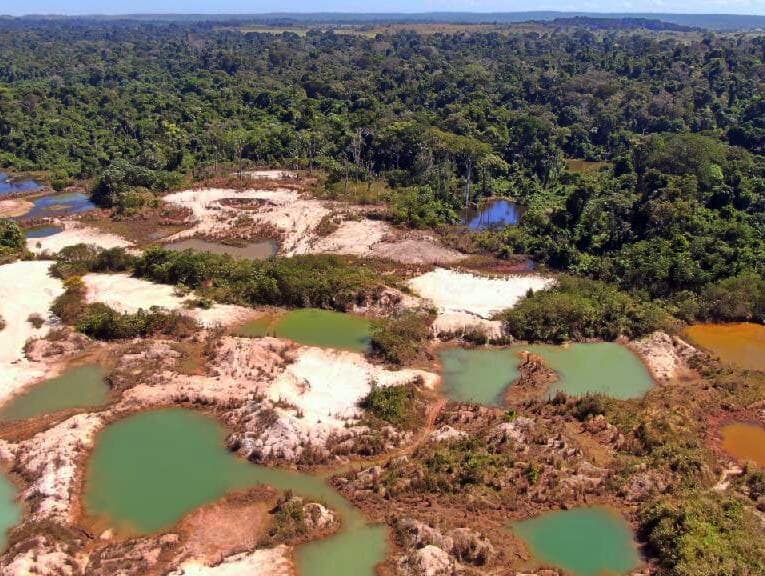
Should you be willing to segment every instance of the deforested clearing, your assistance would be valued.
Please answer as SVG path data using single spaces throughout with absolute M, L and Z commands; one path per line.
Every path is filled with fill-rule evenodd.
M 356 353 L 315 348 L 303 348 L 295 360 L 269 388 L 267 395 L 273 401 L 283 401 L 294 406 L 301 412 L 304 423 L 309 427 L 322 424 L 338 427 L 361 416 L 361 410 L 358 404 L 370 391 L 373 383 L 381 387 L 405 384 L 421 377 L 427 387 L 432 387 L 436 380 L 435 375 L 417 370 L 388 371 L 375 366 Z
M 208 309 L 194 308 L 187 307 L 194 296 L 178 296 L 173 286 L 155 283 L 132 277 L 126 274 L 88 274 L 82 278 L 87 289 L 86 298 L 88 303 L 100 302 L 122 313 L 136 313 L 139 309 L 148 310 L 153 307 L 157 307 L 172 311 L 178 311 L 191 317 L 204 326 L 224 325 L 242 322 L 252 315 L 252 310 L 235 305 L 215 304 Z
M 43 337 L 48 333 L 51 323 L 50 305 L 63 291 L 62 282 L 49 274 L 50 261 L 21 261 L 0 266 L 0 316 L 5 320 L 5 327 L 0 333 L 0 398 L 6 398 L 21 387 L 45 374 L 45 367 L 29 362 L 24 357 L 24 346 L 30 338 Z M 38 329 L 28 321 L 29 317 L 35 313 L 45 320 Z
M 131 246 L 130 242 L 118 235 L 102 232 L 94 228 L 77 223 L 66 222 L 64 230 L 54 235 L 42 238 L 27 238 L 27 249 L 34 254 L 42 254 L 46 253 L 55 254 L 65 247 L 80 244 L 86 244 L 96 246 L 103 249 L 108 249 L 120 247 L 125 248 Z
M 290 548 L 282 545 L 271 549 L 256 550 L 251 553 L 244 553 L 226 558 L 219 564 L 211 567 L 196 561 L 185 562 L 178 570 L 172 572 L 166 576 L 290 576 L 296 573 L 290 555 Z
M 554 279 L 536 275 L 517 275 L 491 278 L 470 273 L 438 268 L 409 281 L 409 287 L 420 296 L 431 301 L 440 313 L 465 312 L 488 319 L 501 311 L 512 307 L 531 290 L 535 291 L 547 289 L 554 284 Z

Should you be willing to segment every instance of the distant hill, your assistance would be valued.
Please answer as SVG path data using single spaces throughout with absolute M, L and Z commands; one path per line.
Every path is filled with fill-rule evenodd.
M 578 26 L 601 30 L 616 30 L 645 29 L 655 31 L 667 31 L 688 32 L 701 29 L 698 27 L 683 25 L 654 18 L 634 18 L 636 17 L 623 18 L 576 16 L 569 18 L 558 18 L 542 21 L 547 24 L 562 26 Z
M 682 29 L 686 27 L 723 31 L 744 30 L 765 30 L 765 15 L 706 14 L 633 13 L 560 12 L 556 11 L 528 11 L 524 12 L 484 13 L 468 12 L 390 13 L 336 13 L 328 12 L 306 13 L 274 13 L 208 14 L 135 14 L 87 17 L 107 20 L 120 19 L 155 21 L 208 21 L 247 22 L 274 25 L 351 24 L 450 23 L 472 24 L 485 23 L 501 24 L 539 21 L 604 28 L 627 27 L 642 27 L 651 29 L 672 30 L 676 28 L 658 26 L 676 25 Z M 21 18 L 60 18 L 61 16 L 30 15 Z M 614 26 L 609 24 L 615 20 L 620 22 Z

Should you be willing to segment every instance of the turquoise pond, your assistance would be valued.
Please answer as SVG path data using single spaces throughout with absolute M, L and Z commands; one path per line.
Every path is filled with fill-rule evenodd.
M 237 458 L 225 449 L 223 428 L 211 418 L 187 409 L 166 409 L 135 414 L 110 425 L 100 433 L 95 449 L 87 465 L 84 501 L 86 511 L 90 516 L 105 519 L 116 529 L 145 534 L 168 529 L 185 514 L 234 490 L 264 484 L 280 490 L 290 490 L 323 503 L 339 513 L 343 524 L 340 533 L 296 548 L 296 558 L 300 576 L 374 576 L 376 565 L 384 559 L 387 543 L 387 528 L 367 524 L 360 511 L 318 476 L 256 465 Z
M 623 575 L 638 567 L 641 562 L 630 526 L 616 511 L 605 507 L 588 507 L 547 513 L 531 519 L 514 523 L 511 529 L 526 542 L 537 563 L 556 566 L 575 576 L 590 576 Z
M 574 397 L 597 393 L 619 399 L 641 398 L 653 385 L 652 378 L 638 357 L 627 348 L 615 343 L 578 343 L 564 346 L 534 345 L 479 349 L 446 348 L 440 351 L 439 356 L 442 364 L 444 393 L 452 400 L 478 403 L 486 405 L 502 405 L 506 388 L 518 377 L 519 351 L 530 351 L 541 355 L 549 367 L 557 372 L 559 379 L 548 391 L 548 396 L 553 396 L 560 390 Z
M 21 508 L 16 499 L 17 489 L 4 474 L 0 474 L 0 550 L 3 550 L 7 544 L 7 534 L 8 530 L 18 523 L 21 517 Z

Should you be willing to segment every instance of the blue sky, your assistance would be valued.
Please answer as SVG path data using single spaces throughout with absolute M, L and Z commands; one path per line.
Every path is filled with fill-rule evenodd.
M 136 13 L 211 13 L 242 12 L 249 13 L 279 11 L 312 12 L 333 11 L 356 12 L 416 12 L 441 11 L 505 12 L 535 10 L 589 11 L 604 12 L 659 12 L 765 14 L 765 0 L 514 0 L 378 0 L 374 2 L 365 0 L 116 0 L 0 0 L 0 14 L 113 14 Z

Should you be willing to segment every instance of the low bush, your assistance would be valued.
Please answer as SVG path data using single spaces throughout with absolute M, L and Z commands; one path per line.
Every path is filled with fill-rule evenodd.
M 167 312 L 154 308 L 148 311 L 140 310 L 133 314 L 120 313 L 102 303 L 95 303 L 87 306 L 78 320 L 76 326 L 80 332 L 98 340 L 110 340 L 127 339 L 150 336 L 160 334 L 181 338 L 188 337 L 194 334 L 198 327 L 195 321 L 189 317 L 176 312 Z
M 24 232 L 19 225 L 15 221 L 8 219 L 0 218 L 0 263 L 8 262 L 17 258 L 24 253 L 26 244 Z
M 656 304 L 620 290 L 614 286 L 603 282 L 564 275 L 552 289 L 529 294 L 512 309 L 502 313 L 501 317 L 509 333 L 518 338 L 533 341 L 548 341 L 557 342 L 595 338 L 611 340 L 623 335 L 633 338 L 641 336 L 658 329 L 666 329 L 672 325 L 673 319 L 668 313 Z
M 430 335 L 430 327 L 434 318 L 429 314 L 410 310 L 391 317 L 382 319 L 374 323 L 372 330 L 371 346 L 372 352 L 386 361 L 398 365 L 403 365 L 411 362 L 419 356 Z
M 405 385 L 382 387 L 373 384 L 372 391 L 362 400 L 361 405 L 367 412 L 375 417 L 398 427 L 406 427 L 416 421 L 416 411 L 417 394 L 415 385 Z
M 79 244 L 62 248 L 56 256 L 56 261 L 51 270 L 54 275 L 64 279 L 76 276 L 81 276 L 90 272 L 120 272 L 128 270 L 134 265 L 136 258 L 130 255 L 122 248 L 100 249 L 95 245 Z
M 699 576 L 752 575 L 765 573 L 765 546 L 758 520 L 742 501 L 711 492 L 693 492 L 664 498 L 642 512 L 642 529 L 651 550 L 658 560 L 660 574 L 667 576 Z
M 458 217 L 450 205 L 436 197 L 429 186 L 420 186 L 391 191 L 388 195 L 388 210 L 391 220 L 395 223 L 421 229 L 432 228 L 445 224 L 458 223 Z
M 287 258 L 274 258 L 264 261 L 238 260 L 229 256 L 189 251 L 175 252 L 159 248 L 148 250 L 135 261 L 135 275 L 152 281 L 175 285 L 183 285 L 191 289 L 203 289 L 206 296 L 222 302 L 254 306 L 267 305 L 322 308 L 344 310 L 373 292 L 382 284 L 378 271 L 366 263 L 356 258 L 330 255 L 306 255 Z
M 761 276 L 754 273 L 746 273 L 737 276 L 725 279 L 704 289 L 701 294 L 699 316 L 704 319 L 718 321 L 765 321 L 765 279 Z
M 76 324 L 85 311 L 86 305 L 86 288 L 81 278 L 76 276 L 65 279 L 64 284 L 64 292 L 54 300 L 50 310 L 65 324 L 71 325 Z

